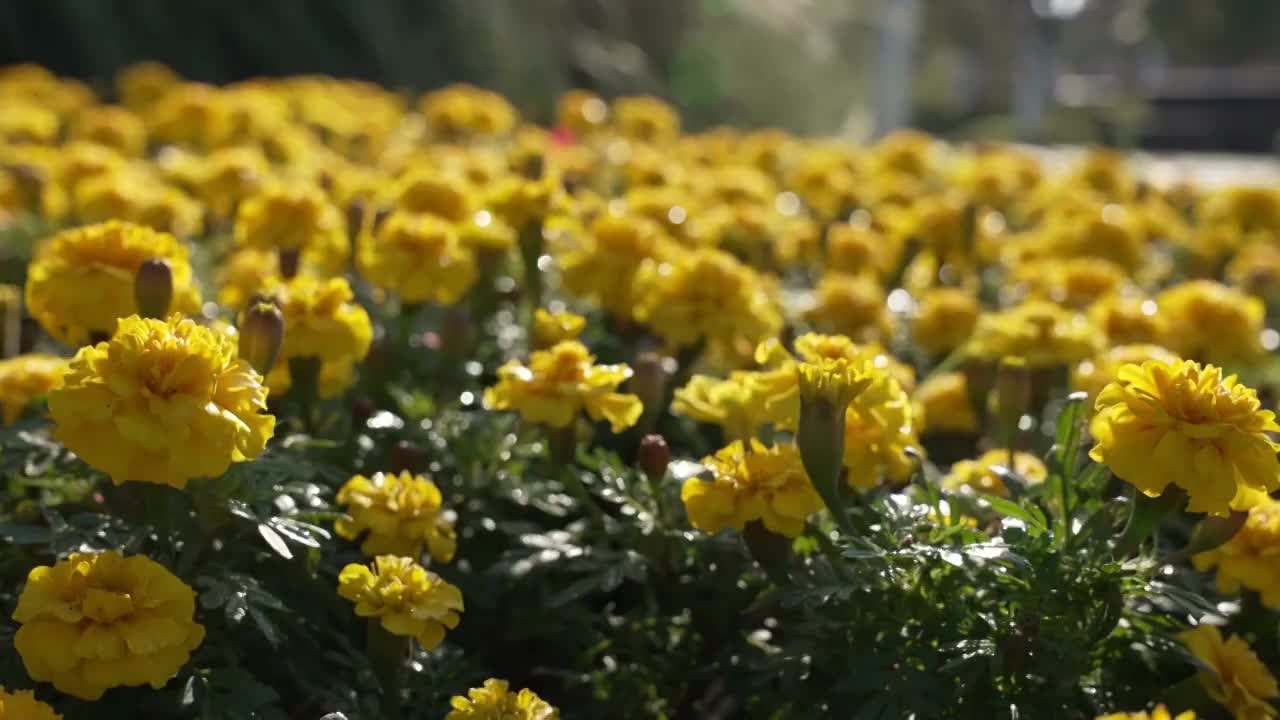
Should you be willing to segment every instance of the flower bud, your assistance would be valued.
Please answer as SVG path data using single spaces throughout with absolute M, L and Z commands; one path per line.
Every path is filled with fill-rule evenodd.
M 300 264 L 300 250 L 297 248 L 282 248 L 278 250 L 278 256 L 279 270 L 282 277 L 287 280 L 294 278 L 298 272 Z
M 1001 361 L 996 374 L 996 398 L 999 421 L 1006 428 L 1016 427 L 1019 420 L 1028 410 L 1031 398 L 1031 372 L 1023 357 L 1005 357 Z
M 139 315 L 146 318 L 163 319 L 167 317 L 173 296 L 173 273 L 169 261 L 163 258 L 152 258 L 142 262 L 135 275 L 134 293 L 136 305 Z
M 800 394 L 800 412 L 796 435 L 796 441 L 804 467 L 819 494 L 842 527 L 849 529 L 838 485 L 844 458 L 846 413 L 849 403 L 870 383 L 869 379 L 859 374 L 847 360 L 823 359 L 816 363 L 801 363 L 797 368 Z
M 239 326 L 239 355 L 245 359 L 262 375 L 266 376 L 274 365 L 282 343 L 284 334 L 284 319 L 280 308 L 273 301 L 255 300 L 242 314 Z
M 654 352 L 642 352 L 636 356 L 631 365 L 633 373 L 628 386 L 632 393 L 639 397 L 645 409 L 639 424 L 642 429 L 653 429 L 660 413 L 666 407 L 665 398 L 666 387 L 672 373 L 671 361 Z
M 661 480 L 667 472 L 671 458 L 671 452 L 669 446 L 661 434 L 648 434 L 641 439 L 638 455 L 638 465 L 647 478 L 654 482 Z

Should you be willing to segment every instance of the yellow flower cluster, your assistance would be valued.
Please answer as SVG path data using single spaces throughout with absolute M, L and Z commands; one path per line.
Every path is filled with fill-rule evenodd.
M 451 519 L 442 507 L 443 497 L 435 483 L 422 476 L 403 472 L 399 474 L 376 473 L 370 478 L 360 475 L 354 476 L 340 488 L 336 498 L 338 503 L 347 506 L 349 517 L 338 520 L 334 529 L 343 539 L 354 540 L 365 534 L 361 549 L 367 556 L 392 555 L 419 557 L 425 545 L 432 558 L 440 562 L 450 562 L 456 550 L 456 537 Z
M 558 428 L 568 427 L 582 411 L 595 420 L 607 420 L 616 434 L 635 424 L 643 411 L 643 406 L 638 396 L 616 392 L 617 388 L 631 376 L 632 371 L 626 364 L 598 365 L 585 346 L 574 340 L 561 342 L 545 350 L 533 351 L 527 366 L 513 359 L 498 370 L 498 382 L 484 392 L 485 405 L 494 410 L 515 410 L 528 422 Z
M 170 235 L 125 222 L 109 222 L 62 231 L 40 245 L 28 269 L 26 292 L 27 309 L 51 335 L 65 344 L 77 346 L 108 336 L 115 329 L 117 319 L 135 314 L 134 275 L 145 260 L 155 259 L 168 260 L 173 276 L 173 302 L 169 311 L 191 313 L 199 309 L 200 293 L 193 280 L 187 247 Z
M 275 418 L 265 413 L 267 391 L 259 374 L 245 361 L 238 358 L 234 339 L 176 315 L 165 321 L 132 317 L 122 319 L 110 340 L 82 348 L 71 362 L 62 385 L 49 393 L 49 409 L 56 426 L 54 436 L 88 463 L 110 476 L 115 484 L 138 481 L 184 487 L 192 477 L 219 477 L 233 463 L 249 460 L 261 453 L 274 432 Z
M 1116 381 L 1106 386 L 1098 396 L 1090 431 L 1097 442 L 1089 454 L 1094 460 L 1106 463 L 1116 475 L 1151 497 L 1160 496 L 1171 482 L 1188 493 L 1188 511 L 1225 516 L 1232 510 L 1248 510 L 1280 486 L 1280 466 L 1275 455 L 1280 448 L 1266 433 L 1280 431 L 1272 411 L 1262 410 L 1256 392 L 1214 366 L 1188 361 L 1167 362 L 1152 361 L 1120 367 Z
M 1114 713 L 1098 716 L 1095 720 L 1196 720 L 1196 713 L 1190 710 L 1174 715 L 1168 709 L 1165 705 L 1159 704 L 1149 713 L 1145 711 L 1130 713 Z
M 1199 672 L 1199 678 L 1208 695 L 1223 706 L 1236 718 L 1243 720 L 1265 720 L 1276 717 L 1276 711 L 1270 701 L 1280 697 L 1280 688 L 1274 675 L 1257 657 L 1244 639 L 1236 634 L 1224 639 L 1219 629 L 1212 625 L 1203 624 L 1181 634 L 1180 638 L 1192 655 L 1209 670 Z
M 456 696 L 450 700 L 451 710 L 445 720 L 559 720 L 560 715 L 558 710 L 529 689 L 522 689 L 517 692 L 511 692 L 508 681 L 491 678 L 485 681 L 482 687 L 470 689 L 466 697 Z
M 63 716 L 55 712 L 51 707 L 35 698 L 34 694 L 30 691 L 24 691 L 8 692 L 0 685 L 0 720 L 62 720 Z
M 1237 593 L 1241 587 L 1259 593 L 1263 606 L 1280 609 L 1280 501 L 1266 498 L 1249 510 L 1244 524 L 1232 538 L 1217 548 L 1195 555 L 1192 559 L 1194 566 L 1202 572 L 1216 568 L 1216 581 L 1219 592 Z
M 12 424 L 34 399 L 44 396 L 50 391 L 61 384 L 63 374 L 67 368 L 67 361 L 61 357 L 42 354 L 29 354 L 7 359 L 0 360 L 0 404 L 3 408 L 3 420 L 5 424 Z
M 378 618 L 382 627 L 392 634 L 416 639 L 424 649 L 431 650 L 440 644 L 447 632 L 458 625 L 463 607 L 462 593 L 457 588 L 422 567 L 410 558 L 382 554 L 371 565 L 351 564 L 344 567 L 339 576 L 338 594 L 355 604 L 355 613 L 361 617 Z
M 306 274 L 301 274 L 277 287 L 275 294 L 283 313 L 286 330 L 279 360 L 266 380 L 273 394 L 286 393 L 292 383 L 289 361 L 296 358 L 318 358 L 320 362 L 319 393 L 320 397 L 334 397 L 352 384 L 356 365 L 367 356 L 372 343 L 373 331 L 368 312 L 354 300 L 354 294 L 348 281 L 342 277 L 322 278 Z
M 748 522 L 759 521 L 772 532 L 789 537 L 800 535 L 808 517 L 823 508 L 822 500 L 813 486 L 802 464 L 799 451 L 791 445 L 767 446 L 755 439 L 748 442 L 735 441 L 702 461 L 710 473 L 710 479 L 691 478 L 685 482 L 681 494 L 691 524 L 710 534 L 731 527 L 741 531 Z
M 31 678 L 52 683 L 58 690 L 86 700 L 95 700 L 112 687 L 149 685 L 159 690 L 189 660 L 190 653 L 204 641 L 204 628 L 193 621 L 195 595 L 191 588 L 159 564 L 143 556 L 123 557 L 119 552 L 76 553 L 53 566 L 38 566 L 31 571 L 12 617 L 21 625 L 13 641 Z
M 993 468 L 1002 467 L 1016 474 L 1029 484 L 1043 483 L 1048 478 L 1048 469 L 1040 459 L 1029 453 L 1016 451 L 1011 454 L 1009 450 L 997 449 L 985 452 L 976 459 L 959 461 L 953 464 L 942 482 L 944 488 L 953 492 L 967 489 L 975 492 L 1003 497 L 1009 496 L 1009 491 L 1004 481 Z

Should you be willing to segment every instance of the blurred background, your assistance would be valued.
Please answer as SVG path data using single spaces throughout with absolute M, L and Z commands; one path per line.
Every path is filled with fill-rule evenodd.
M 869 139 L 896 127 L 913 126 L 953 138 L 1004 138 L 1056 143 L 1102 142 L 1128 148 L 1269 152 L 1276 148 L 1280 109 L 1280 0 L 183 0 L 0 0 L 0 64 L 36 62 L 107 88 L 116 69 L 139 60 L 162 60 L 189 78 L 222 83 L 259 75 L 318 73 L 360 78 L 415 92 L 463 80 L 502 91 L 531 119 L 546 121 L 561 90 L 586 87 L 608 96 L 645 92 L 676 102 L 691 129 L 723 124 Z

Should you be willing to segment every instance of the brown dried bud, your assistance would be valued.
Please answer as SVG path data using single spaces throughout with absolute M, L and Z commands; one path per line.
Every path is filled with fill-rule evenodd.
M 284 319 L 280 307 L 273 302 L 260 300 L 252 303 L 242 314 L 239 325 L 239 355 L 246 360 L 262 375 L 266 376 L 274 365 L 284 337 Z
M 136 272 L 134 290 L 136 306 L 140 317 L 164 319 L 167 315 L 173 298 L 173 275 L 171 266 L 168 260 L 161 258 L 150 258 L 141 264 Z
M 643 473 L 651 480 L 655 482 L 664 477 L 668 469 L 671 459 L 671 451 L 663 436 L 658 434 L 650 434 L 643 437 L 640 444 L 638 455 L 638 464 Z

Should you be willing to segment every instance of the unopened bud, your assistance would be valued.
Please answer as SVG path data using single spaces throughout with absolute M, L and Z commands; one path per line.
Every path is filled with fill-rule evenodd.
M 164 319 L 168 314 L 173 296 L 173 275 L 171 266 L 168 260 L 161 258 L 151 258 L 143 262 L 136 271 L 134 290 L 136 306 L 140 317 Z
M 297 275 L 300 264 L 300 250 L 297 248 L 282 248 L 278 250 L 278 256 L 279 270 L 282 277 L 287 280 L 293 278 Z
M 642 432 L 653 429 L 656 425 L 660 414 L 665 407 L 665 395 L 667 384 L 673 371 L 673 361 L 653 352 L 642 352 L 636 356 L 632 364 L 633 373 L 629 383 L 629 390 L 639 397 L 644 407 L 644 411 L 638 424 Z
M 250 305 L 242 314 L 239 326 L 239 354 L 265 377 L 274 365 L 284 337 L 284 319 L 280 308 L 273 302 L 258 300 Z
M 671 458 L 671 452 L 669 446 L 661 434 L 650 434 L 643 437 L 640 444 L 638 455 L 638 465 L 647 478 L 654 482 L 661 480 L 666 474 Z
M 1015 427 L 1022 416 L 1028 411 L 1032 392 L 1031 372 L 1024 358 L 1016 357 L 1005 357 L 1001 361 L 996 374 L 996 400 L 1000 422 L 1007 427 Z

